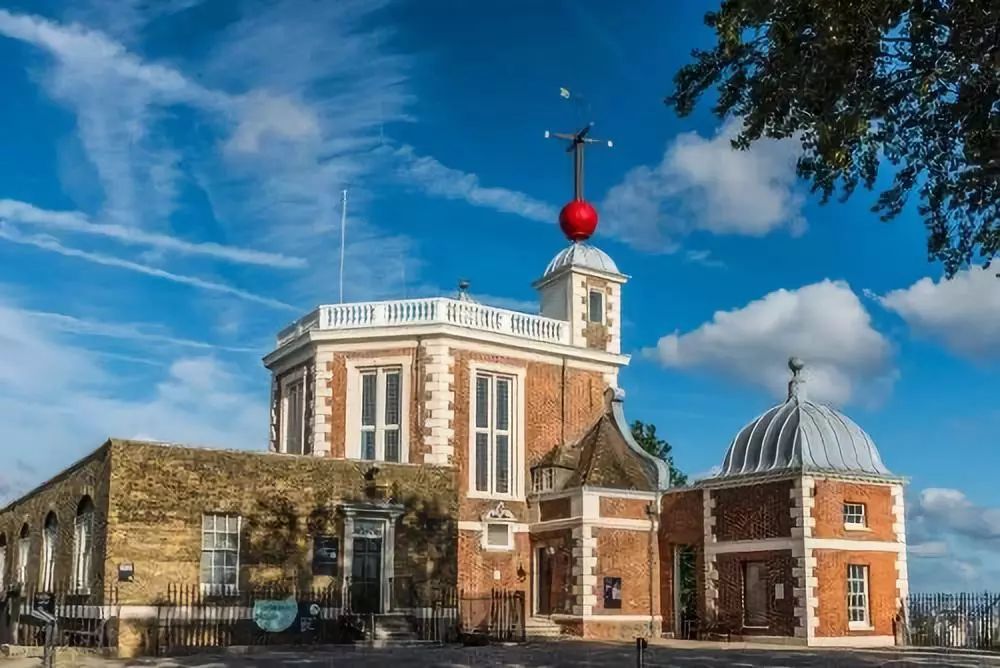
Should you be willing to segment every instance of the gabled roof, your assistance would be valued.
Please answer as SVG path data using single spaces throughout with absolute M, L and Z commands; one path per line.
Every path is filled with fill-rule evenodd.
M 566 469 L 571 472 L 562 488 L 586 486 L 645 491 L 655 491 L 667 488 L 669 484 L 669 474 L 666 462 L 648 453 L 636 442 L 624 417 L 623 404 L 624 392 L 617 388 L 610 388 L 606 394 L 607 410 L 577 442 L 558 446 L 545 455 L 533 468 L 556 467 Z

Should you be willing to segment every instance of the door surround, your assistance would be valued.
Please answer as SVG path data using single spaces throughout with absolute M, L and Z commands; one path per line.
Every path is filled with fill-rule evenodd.
M 394 577 L 394 553 L 396 520 L 404 513 L 404 507 L 399 504 L 373 502 L 375 503 L 353 503 L 341 504 L 340 509 L 344 515 L 344 541 L 342 579 L 342 590 L 346 592 L 353 567 L 353 546 L 357 520 L 380 523 L 382 528 L 381 593 L 380 610 L 383 614 L 391 609 L 392 595 L 390 579 Z

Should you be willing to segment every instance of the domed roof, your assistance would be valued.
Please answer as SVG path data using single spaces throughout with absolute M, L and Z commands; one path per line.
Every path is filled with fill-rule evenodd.
M 789 398 L 783 403 L 773 407 L 740 430 L 729 447 L 721 471 L 716 477 L 724 477 L 791 470 L 846 473 L 860 475 L 893 476 L 881 460 L 878 450 L 869 435 L 847 416 L 826 406 L 807 400 L 804 381 L 799 375 L 803 367 L 801 360 L 793 358 L 788 362 L 794 376 L 789 384 Z
M 573 242 L 557 254 L 549 263 L 543 275 L 544 278 L 566 267 L 580 267 L 607 273 L 621 275 L 615 263 L 604 251 L 583 242 Z

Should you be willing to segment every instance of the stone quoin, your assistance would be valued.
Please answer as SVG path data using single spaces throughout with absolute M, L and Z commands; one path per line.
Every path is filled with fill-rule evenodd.
M 0 630 L 15 628 L 18 593 L 67 586 L 98 608 L 107 584 L 119 588 L 115 639 L 122 656 L 151 652 L 148 630 L 170 585 L 195 585 L 223 596 L 264 584 L 339 588 L 370 614 L 409 613 L 399 596 L 450 587 L 472 593 L 500 589 L 523 592 L 527 614 L 572 635 L 608 639 L 640 636 L 712 637 L 716 634 L 815 645 L 893 645 L 907 592 L 902 479 L 885 467 L 871 438 L 844 414 L 807 398 L 804 362 L 792 358 L 788 397 L 736 432 L 717 475 L 686 486 L 670 487 L 668 464 L 643 450 L 631 434 L 617 374 L 630 360 L 622 351 L 623 291 L 628 279 L 606 253 L 581 241 L 594 231 L 578 205 L 567 248 L 559 251 L 537 281 L 538 315 L 480 305 L 464 285 L 456 297 L 323 305 L 282 329 L 263 362 L 271 374 L 269 442 L 257 452 L 217 450 L 115 438 L 0 511 L 0 582 L 4 605 Z M 121 565 L 131 565 L 130 579 L 120 579 Z

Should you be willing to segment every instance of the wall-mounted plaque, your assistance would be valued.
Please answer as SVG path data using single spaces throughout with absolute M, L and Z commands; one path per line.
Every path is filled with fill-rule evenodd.
M 603 601 L 605 609 L 621 609 L 622 584 L 622 579 L 619 577 L 604 577 L 604 592 Z
M 134 567 L 133 563 L 129 562 L 127 563 L 120 563 L 118 566 L 118 582 L 134 582 Z
M 314 535 L 313 543 L 312 573 L 315 575 L 322 575 L 335 576 L 337 572 L 339 553 L 339 540 L 336 535 Z

